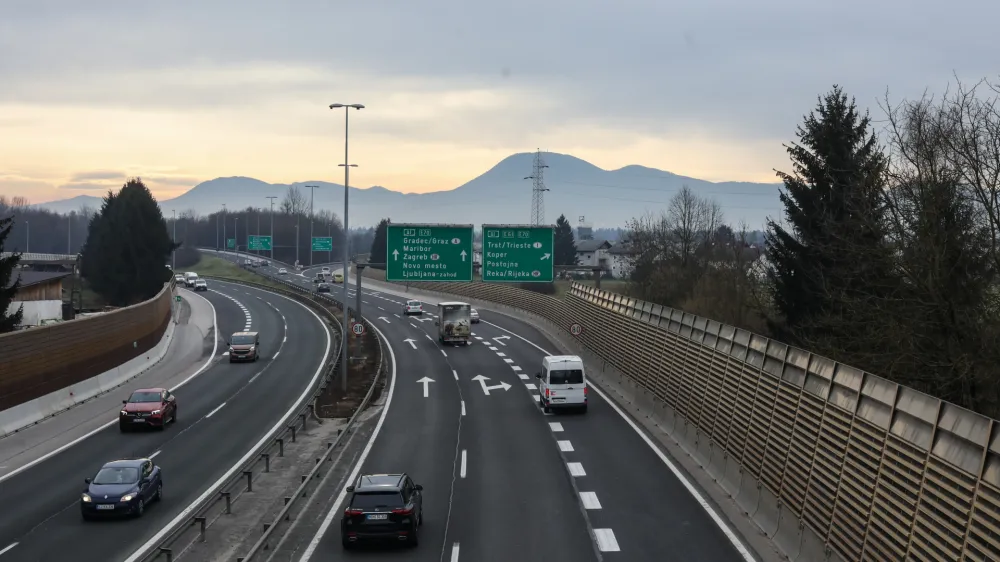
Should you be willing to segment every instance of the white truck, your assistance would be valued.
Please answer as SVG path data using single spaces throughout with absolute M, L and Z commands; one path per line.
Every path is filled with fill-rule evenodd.
M 186 272 L 184 275 L 184 279 L 185 285 L 189 288 L 194 287 L 196 282 L 199 278 L 197 273 L 193 272 Z
M 439 342 L 444 343 L 450 343 L 456 345 L 469 345 L 471 330 L 471 305 L 463 302 L 442 302 L 438 304 L 440 315 L 435 324 L 439 329 Z

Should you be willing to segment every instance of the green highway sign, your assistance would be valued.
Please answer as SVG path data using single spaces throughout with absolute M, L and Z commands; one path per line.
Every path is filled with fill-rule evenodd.
M 272 236 L 267 236 L 249 235 L 248 249 L 252 251 L 254 250 L 261 251 L 261 250 L 266 251 L 272 250 Z
M 227 240 L 227 248 L 231 249 L 235 249 L 235 239 L 231 239 L 233 238 Z
M 332 251 L 332 237 L 313 237 L 312 240 L 311 247 L 313 252 L 328 252 Z
M 487 225 L 483 224 L 483 235 L 482 278 L 484 282 L 553 282 L 553 269 L 554 226 L 548 225 Z
M 387 228 L 386 281 L 454 281 L 471 282 L 473 277 L 473 225 L 432 224 L 388 224 Z
M 182 301 L 182 297 L 179 295 L 175 296 L 175 302 L 180 302 Z

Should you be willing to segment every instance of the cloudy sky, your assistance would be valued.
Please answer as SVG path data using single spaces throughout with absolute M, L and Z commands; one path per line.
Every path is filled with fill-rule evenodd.
M 36 202 L 102 193 L 128 175 L 142 175 L 161 199 L 177 195 L 200 181 L 239 174 L 273 182 L 342 179 L 344 113 L 327 109 L 330 102 L 363 103 L 368 108 L 351 113 L 352 184 L 418 192 L 454 188 L 513 153 L 542 150 L 574 154 L 608 170 L 636 163 L 709 180 L 775 181 L 772 169 L 789 169 L 781 143 L 792 139 L 796 125 L 815 104 L 816 97 L 838 82 L 879 118 L 879 96 L 918 97 L 926 88 L 941 93 L 956 74 L 963 80 L 997 77 L 999 3 L 994 1 L 862 0 L 702 0 L 696 3 L 649 0 L 507 0 L 503 2 L 373 0 L 349 3 L 337 0 L 131 2 L 104 0 L 1 0 L 0 5 L 0 195 L 23 195 Z

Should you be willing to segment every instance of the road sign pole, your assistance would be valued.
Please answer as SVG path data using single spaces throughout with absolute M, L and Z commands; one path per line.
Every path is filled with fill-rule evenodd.
M 361 311 L 362 295 L 361 291 L 362 283 L 362 272 L 365 266 L 364 264 L 356 264 L 357 275 L 356 284 L 356 315 L 357 321 L 361 322 L 363 317 Z M 348 278 L 346 274 L 346 268 L 344 279 L 345 287 L 348 282 Z

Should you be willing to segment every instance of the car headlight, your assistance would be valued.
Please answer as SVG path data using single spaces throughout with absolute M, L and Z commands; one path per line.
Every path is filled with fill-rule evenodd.
M 120 412 L 120 416 L 125 416 L 127 415 L 127 411 L 125 410 L 121 410 Z
M 159 415 L 161 412 L 161 410 L 157 409 L 158 410 L 153 410 L 151 413 L 151 415 Z
M 249 351 L 253 351 L 255 350 L 255 346 L 251 346 L 249 349 Z
M 84 493 L 83 495 L 82 493 L 81 499 L 84 503 L 88 503 L 92 501 L 92 499 L 88 494 Z
M 231 345 L 229 348 L 230 353 L 231 352 L 235 351 L 234 350 L 234 349 Z
M 126 502 L 130 501 L 134 498 L 134 494 L 129 494 L 122 496 L 120 500 L 122 502 Z

